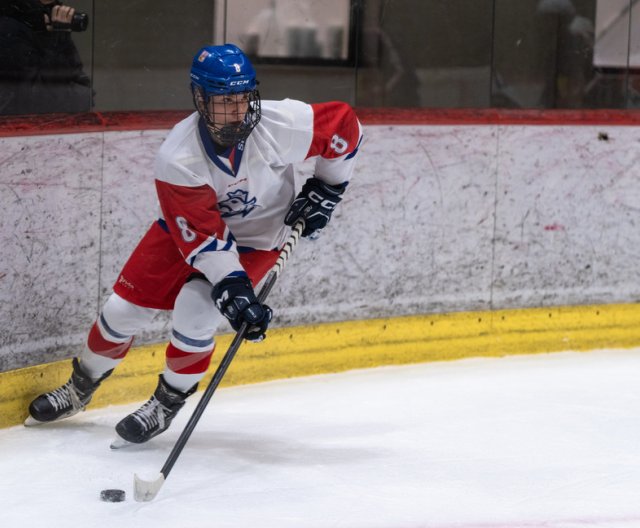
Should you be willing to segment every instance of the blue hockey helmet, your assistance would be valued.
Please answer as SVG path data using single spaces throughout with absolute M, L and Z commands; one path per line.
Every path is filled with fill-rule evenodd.
M 247 56 L 236 46 L 231 43 L 219 46 L 208 46 L 201 49 L 194 57 L 190 74 L 192 84 L 202 89 L 207 96 L 251 91 L 256 89 L 257 84 L 255 71 Z
M 231 145 L 245 140 L 261 118 L 261 108 L 255 71 L 247 56 L 236 46 L 232 44 L 218 46 L 207 46 L 200 49 L 193 59 L 190 75 L 195 107 L 205 121 L 213 139 L 222 145 Z M 224 95 L 235 96 L 238 104 L 247 111 L 240 118 L 232 117 L 229 108 L 228 103 L 215 102 L 214 97 Z

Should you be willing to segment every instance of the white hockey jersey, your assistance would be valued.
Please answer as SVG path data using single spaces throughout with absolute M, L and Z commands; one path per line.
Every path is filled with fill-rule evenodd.
M 178 248 L 188 264 L 203 273 L 211 283 L 215 284 L 232 272 L 242 271 L 238 256 L 239 251 L 279 249 L 288 236 L 290 228 L 284 225 L 284 218 L 295 196 L 293 164 L 301 162 L 308 158 L 315 158 L 315 176 L 331 185 L 346 184 L 352 176 L 355 159 L 362 136 L 362 128 L 350 106 L 340 102 L 309 104 L 292 100 L 262 101 L 262 119 L 244 142 L 218 153 L 202 119 L 196 112 L 176 125 L 159 150 L 155 165 L 156 187 L 163 219 Z

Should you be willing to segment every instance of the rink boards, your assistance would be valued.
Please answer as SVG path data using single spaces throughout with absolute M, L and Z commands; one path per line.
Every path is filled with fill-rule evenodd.
M 466 312 L 367 320 L 273 329 L 262 343 L 244 343 L 231 366 L 221 386 L 228 386 L 380 366 L 468 358 L 542 353 L 567 350 L 580 351 L 604 348 L 631 348 L 640 343 L 640 305 L 632 304 L 603 305 L 505 310 L 489 312 Z M 151 393 L 164 366 L 164 344 L 134 347 L 126 359 L 96 393 L 91 408 L 146 399 Z M 70 362 L 66 360 L 53 363 L 0 373 L 0 428 L 18 424 L 25 419 L 29 402 L 41 391 L 53 388 L 65 382 L 70 374 Z M 231 341 L 232 335 L 219 336 L 213 362 L 200 388 L 204 389 Z
M 275 312 L 274 327 L 265 343 L 243 345 L 224 382 L 228 385 L 381 365 L 495 355 L 639 346 L 640 269 L 637 256 L 640 245 L 640 166 L 637 162 L 640 115 L 637 111 L 548 111 L 357 109 L 366 131 L 357 172 L 341 207 L 318 243 L 303 242 L 268 300 Z M 68 380 L 70 357 L 77 354 L 128 253 L 157 214 L 152 171 L 153 157 L 171 125 L 185 116 L 185 112 L 35 116 L 30 124 L 22 118 L 0 118 L 0 200 L 4 204 L 0 265 L 0 415 L 0 427 L 22 422 L 30 399 Z M 147 399 L 162 368 L 170 320 L 164 315 L 156 319 L 114 376 L 100 388 L 92 406 Z M 231 338 L 220 337 L 214 359 L 220 360 Z M 309 166 L 299 176 L 309 176 Z

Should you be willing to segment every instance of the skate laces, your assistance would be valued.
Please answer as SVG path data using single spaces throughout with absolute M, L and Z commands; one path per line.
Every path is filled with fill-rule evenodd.
M 155 428 L 164 429 L 165 427 L 165 410 L 168 411 L 157 399 L 154 394 L 142 407 L 135 411 L 132 415 L 143 427 L 147 431 Z
M 45 395 L 56 411 L 70 407 L 75 410 L 83 408 L 84 404 L 80 399 L 74 388 L 72 381 L 70 380 L 64 385 Z

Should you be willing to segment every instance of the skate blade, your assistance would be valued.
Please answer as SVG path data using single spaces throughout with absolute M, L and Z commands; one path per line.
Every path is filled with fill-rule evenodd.
M 24 422 L 24 426 L 27 427 L 32 427 L 42 425 L 48 422 L 42 422 L 37 420 L 31 416 L 28 416 Z
M 138 445 L 124 439 L 120 437 L 118 437 L 112 441 L 110 445 L 110 449 L 115 450 L 120 450 L 118 449 L 126 448 L 131 446 Z

